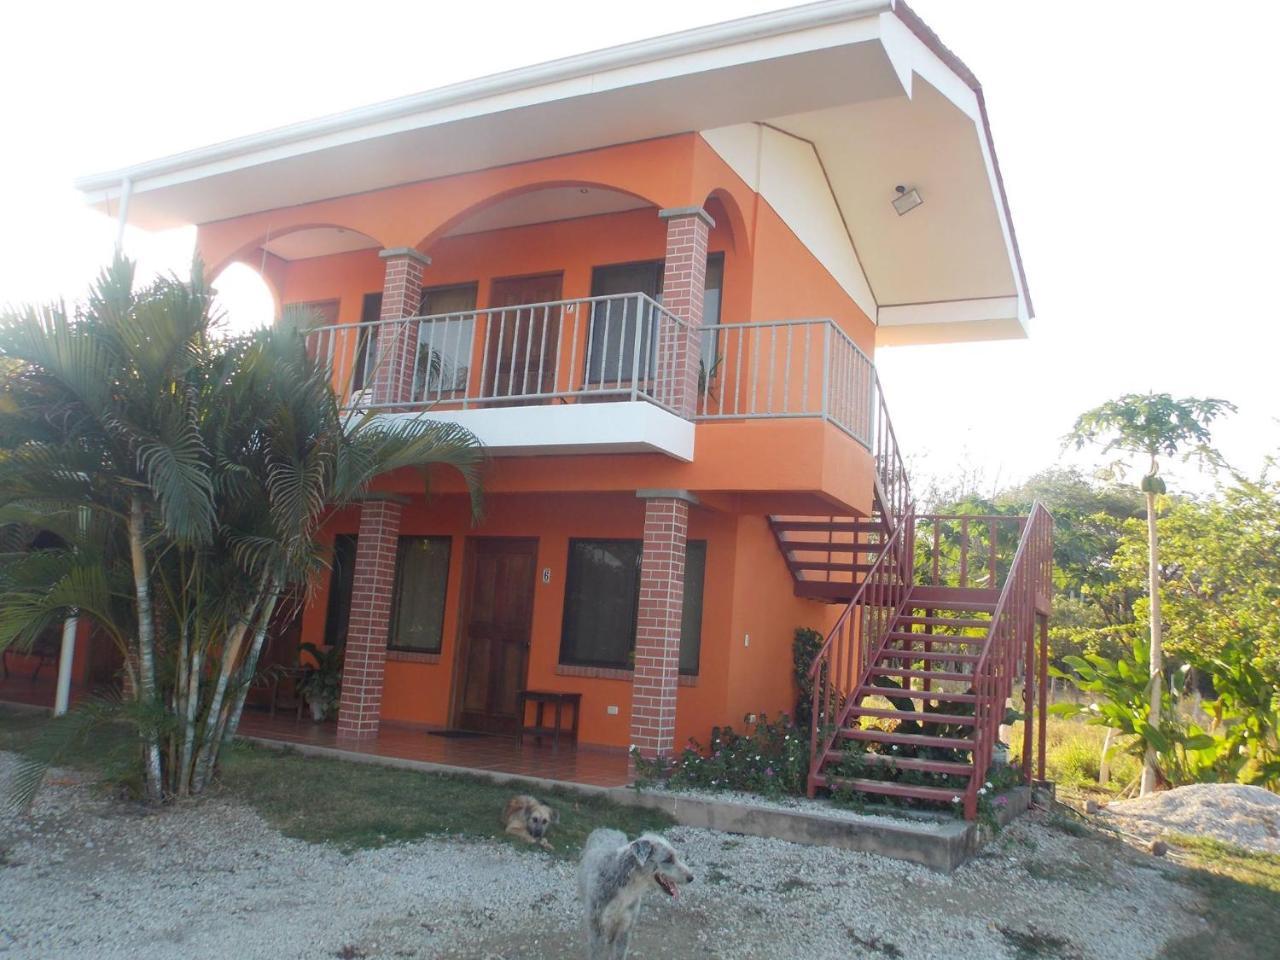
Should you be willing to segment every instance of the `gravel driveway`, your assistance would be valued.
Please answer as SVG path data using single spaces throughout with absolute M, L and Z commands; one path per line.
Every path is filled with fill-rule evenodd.
M 222 958 L 281 960 L 302 958 L 580 958 L 573 863 L 506 843 L 435 839 L 352 854 L 283 837 L 244 806 L 216 799 L 150 813 L 104 796 L 61 770 L 41 796 L 31 818 L 0 820 L 0 959 L 13 958 Z M 698 875 L 677 901 L 650 899 L 643 910 L 632 958 L 967 958 L 1155 958 L 1165 940 L 1201 930 L 1192 892 L 1166 875 L 1173 867 L 1111 844 L 1072 837 L 1026 818 L 1010 828 L 980 857 L 949 877 L 881 857 L 683 828 L 667 832 Z M 13 756 L 0 753 L 0 779 Z

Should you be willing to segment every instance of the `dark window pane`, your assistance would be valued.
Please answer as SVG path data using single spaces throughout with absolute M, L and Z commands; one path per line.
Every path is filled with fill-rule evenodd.
M 562 663 L 629 668 L 635 642 L 641 549 L 640 540 L 570 540 L 566 583 L 566 595 L 560 659 Z
M 703 309 L 703 325 L 720 324 L 724 266 L 724 253 L 710 254 L 707 260 Z M 719 330 L 702 330 L 701 356 L 702 370 L 714 373 L 719 359 Z
M 679 669 L 681 674 L 697 675 L 699 667 L 700 647 L 707 541 L 691 541 L 687 543 L 686 553 L 680 646 Z
M 324 645 L 329 646 L 345 644 L 349 623 L 354 573 L 357 537 L 350 534 L 335 535 L 324 635 Z
M 444 610 L 451 542 L 450 537 L 400 537 L 398 543 L 396 577 L 392 600 L 392 615 L 388 640 L 389 648 L 435 653 L 441 650 Z
M 362 326 L 358 334 L 356 363 L 353 373 L 352 390 L 360 390 L 373 385 L 373 365 L 376 361 L 377 328 L 372 326 Z M 382 292 L 364 294 L 360 321 L 362 325 L 375 323 L 380 319 L 382 299 Z
M 636 370 L 636 339 L 640 338 L 639 379 L 647 379 L 657 349 L 653 317 L 637 298 L 622 300 L 612 300 L 592 304 L 590 324 L 587 377 L 589 385 L 608 385 L 631 381 Z M 645 262 L 594 268 L 592 279 L 592 297 L 599 297 L 641 293 L 657 301 L 661 298 L 663 261 Z M 638 317 L 642 325 L 637 329 Z
M 425 398 L 440 397 L 445 393 L 465 389 L 471 359 L 477 289 L 475 282 L 457 285 L 424 289 L 419 315 L 439 318 L 419 325 L 417 362 L 412 396 Z

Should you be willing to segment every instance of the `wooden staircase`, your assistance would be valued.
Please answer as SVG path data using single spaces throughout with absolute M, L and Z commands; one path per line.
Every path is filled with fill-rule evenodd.
M 809 794 L 835 788 L 904 802 L 950 806 L 959 801 L 968 820 L 977 817 L 979 790 L 986 777 L 1016 679 L 1023 682 L 1025 717 L 1021 776 L 1032 780 L 1032 702 L 1038 707 L 1039 777 L 1043 779 L 1047 668 L 1047 624 L 1052 592 L 1052 516 L 1037 502 L 1027 517 L 917 515 L 905 467 L 878 380 L 873 375 L 871 453 L 876 461 L 872 516 L 769 517 L 772 530 L 792 575 L 797 596 L 844 605 L 809 671 L 812 688 Z

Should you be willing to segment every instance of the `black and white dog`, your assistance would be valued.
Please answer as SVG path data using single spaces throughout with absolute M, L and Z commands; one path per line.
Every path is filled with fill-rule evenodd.
M 679 886 L 693 881 L 694 876 L 668 841 L 656 834 L 646 833 L 630 843 L 621 831 L 598 828 L 588 836 L 579 868 L 579 890 L 585 913 L 588 960 L 626 960 L 631 932 L 637 918 L 644 894 L 657 887 L 670 897 L 676 897 Z

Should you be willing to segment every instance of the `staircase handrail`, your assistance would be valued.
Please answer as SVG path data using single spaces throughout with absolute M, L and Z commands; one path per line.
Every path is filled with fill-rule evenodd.
M 1006 634 L 1013 639 L 1012 649 L 1003 648 L 1004 627 L 1011 607 L 1016 606 L 1011 616 L 1029 618 L 1021 624 L 1024 630 L 1031 630 L 1030 615 L 1034 613 L 1035 590 L 1044 574 L 1044 557 L 1032 557 L 1032 550 L 1047 543 L 1051 563 L 1051 540 L 1040 540 L 1046 523 L 1051 537 L 1053 518 L 1038 499 L 1033 504 L 987 628 L 987 637 L 973 671 L 973 691 L 975 695 L 973 765 L 973 772 L 965 797 L 965 813 L 969 818 L 976 807 L 977 795 L 989 767 L 993 741 L 1004 718 L 1004 705 L 1011 688 L 1012 670 L 1006 670 L 998 676 L 993 674 L 994 666 L 1010 666 L 1009 658 L 1016 664 L 1019 623 L 1014 623 L 1012 632 Z M 993 661 L 993 649 L 998 655 Z M 1000 687 L 991 689 L 998 681 Z
M 873 440 L 876 464 L 876 483 L 883 495 L 882 508 L 892 527 L 897 526 L 914 505 L 906 467 L 885 400 L 883 387 L 877 371 L 873 370 L 873 388 L 875 392 L 876 421 Z
M 895 527 L 840 616 L 827 635 L 809 670 L 811 684 L 810 751 L 811 771 L 815 770 L 834 742 L 840 727 L 856 699 L 856 689 L 865 682 L 868 670 L 886 641 L 889 632 L 909 593 L 911 578 L 912 557 L 903 547 L 915 523 L 908 514 Z M 840 637 L 847 631 L 851 645 L 853 638 L 850 620 L 854 612 L 869 601 L 894 599 L 890 592 L 893 586 L 884 584 L 881 575 L 893 564 L 897 565 L 898 582 L 895 609 L 883 618 L 881 627 L 874 637 L 861 635 L 855 649 L 843 653 L 844 673 L 848 690 L 843 692 L 848 699 L 833 711 L 831 727 L 819 745 L 819 728 L 826 715 L 829 703 L 838 704 L 840 699 L 831 697 L 831 687 L 838 687 L 835 675 L 841 665 L 833 662 L 832 654 Z M 886 591 L 883 597 L 867 596 L 878 588 Z M 812 779 L 809 793 L 814 792 Z

